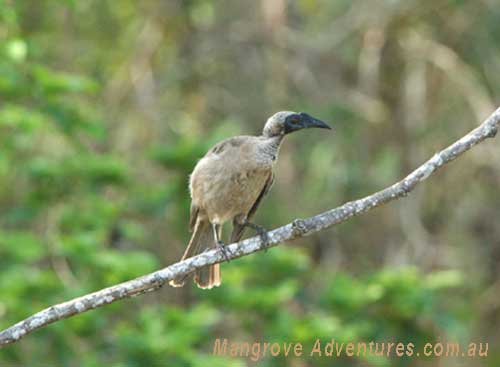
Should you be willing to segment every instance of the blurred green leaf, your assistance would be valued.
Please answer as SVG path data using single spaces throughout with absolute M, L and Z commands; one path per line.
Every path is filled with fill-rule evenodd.
M 41 258 L 45 256 L 47 250 L 44 244 L 32 234 L 20 231 L 0 231 L 0 264 L 7 265 L 9 261 L 12 262 L 28 263 L 40 260 Z
M 32 68 L 32 76 L 37 86 L 41 88 L 43 92 L 49 94 L 72 93 L 95 93 L 98 89 L 98 84 L 90 78 L 80 75 L 57 71 L 54 71 L 42 65 L 34 65 Z
M 8 55 L 13 61 L 17 62 L 21 62 L 25 60 L 27 55 L 28 49 L 27 45 L 24 40 L 19 39 L 16 39 L 9 41 L 6 46 L 6 50 Z

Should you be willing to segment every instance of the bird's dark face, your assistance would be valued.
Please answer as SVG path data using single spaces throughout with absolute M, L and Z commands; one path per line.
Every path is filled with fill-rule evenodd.
M 279 136 L 283 136 L 292 132 L 307 128 L 318 128 L 331 129 L 331 127 L 325 123 L 303 112 L 281 111 L 269 118 L 264 128 L 263 134 L 268 137 Z

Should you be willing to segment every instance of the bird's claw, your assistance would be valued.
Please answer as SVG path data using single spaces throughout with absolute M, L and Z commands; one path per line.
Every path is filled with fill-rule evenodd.
M 228 251 L 224 242 L 219 240 L 219 241 L 216 242 L 217 246 L 217 247 L 222 253 L 226 261 L 228 262 L 230 261 Z
M 268 231 L 263 227 L 259 225 L 253 223 L 247 222 L 246 225 L 255 230 L 261 239 L 262 242 L 266 252 L 268 248 L 270 243 L 270 239 L 268 233 Z
M 267 230 L 266 230 L 262 227 L 260 227 L 260 228 L 257 232 L 261 239 L 264 247 L 266 249 L 263 251 L 267 252 L 270 242 L 269 236 Z

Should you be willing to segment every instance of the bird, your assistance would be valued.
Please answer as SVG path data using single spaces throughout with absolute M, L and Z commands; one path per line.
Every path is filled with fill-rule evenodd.
M 183 255 L 181 261 L 212 248 L 219 248 L 227 259 L 227 255 L 221 236 L 222 227 L 225 222 L 232 221 L 233 227 L 229 243 L 240 242 L 246 227 L 254 229 L 262 238 L 263 242 L 267 244 L 267 233 L 263 227 L 251 221 L 259 205 L 274 183 L 274 171 L 280 148 L 285 136 L 291 133 L 308 128 L 332 129 L 328 124 L 303 112 L 281 111 L 271 116 L 267 121 L 260 136 L 237 136 L 226 139 L 213 146 L 197 163 L 189 179 L 189 188 L 191 199 L 189 228 L 192 233 L 191 238 Z M 195 270 L 194 281 L 200 289 L 209 289 L 221 285 L 221 275 L 220 264 L 218 263 Z M 174 287 L 182 287 L 189 275 L 184 275 L 173 279 L 168 283 Z

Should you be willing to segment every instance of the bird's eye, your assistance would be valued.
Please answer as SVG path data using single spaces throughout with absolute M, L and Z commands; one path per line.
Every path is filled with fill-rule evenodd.
M 300 122 L 300 118 L 297 116 L 293 116 L 291 119 L 291 123 L 294 124 L 298 124 Z

